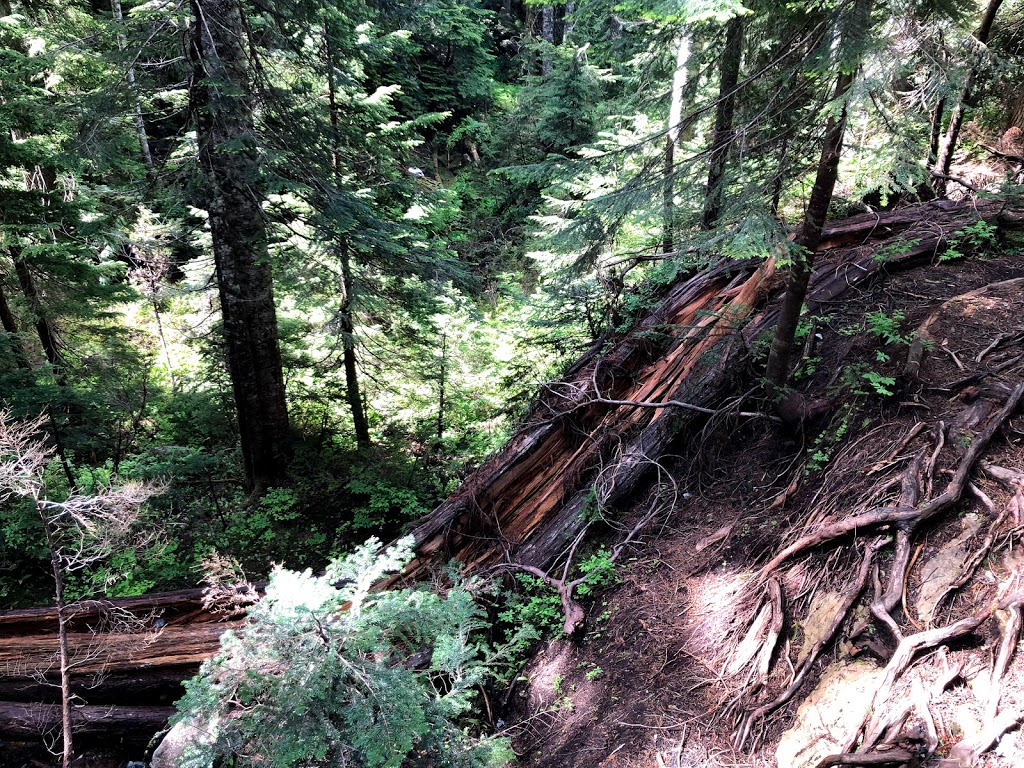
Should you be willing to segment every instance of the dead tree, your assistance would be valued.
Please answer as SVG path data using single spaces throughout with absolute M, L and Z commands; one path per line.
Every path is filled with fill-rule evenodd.
M 68 574 L 85 569 L 130 546 L 145 543 L 135 531 L 141 505 L 159 489 L 153 486 L 130 484 L 91 496 L 73 495 L 60 502 L 50 499 L 43 471 L 54 452 L 39 435 L 46 424 L 45 416 L 23 423 L 15 422 L 7 411 L 0 411 L 0 502 L 14 496 L 30 500 L 40 518 L 50 559 L 58 627 L 58 651 L 61 699 L 62 767 L 67 768 L 73 756 L 73 704 L 75 700 L 71 685 L 71 675 L 75 662 L 69 650 L 67 602 L 65 598 L 65 580 Z

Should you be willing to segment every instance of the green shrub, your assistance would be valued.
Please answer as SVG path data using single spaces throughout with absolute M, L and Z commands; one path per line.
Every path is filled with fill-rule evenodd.
M 494 656 L 477 638 L 484 625 L 481 611 L 465 587 L 457 583 L 444 597 L 425 589 L 369 591 L 385 574 L 398 572 L 411 556 L 410 539 L 379 555 L 379 543 L 372 539 L 352 555 L 332 561 L 323 576 L 277 569 L 272 575 L 265 598 L 252 608 L 244 634 L 225 633 L 219 655 L 205 663 L 199 675 L 187 684 L 187 694 L 179 704 L 178 720 L 195 723 L 210 736 L 208 742 L 191 744 L 181 762 L 182 768 L 204 768 L 215 765 L 285 767 L 340 765 L 376 768 L 407 766 L 445 766 L 473 768 L 502 765 L 513 756 L 504 739 L 473 737 L 457 722 L 469 713 L 476 691 L 487 676 Z

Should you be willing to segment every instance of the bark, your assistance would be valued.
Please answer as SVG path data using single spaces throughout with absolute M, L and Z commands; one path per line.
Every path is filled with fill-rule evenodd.
M 678 42 L 676 54 L 676 67 L 673 74 L 667 123 L 666 142 L 663 165 L 663 221 L 662 252 L 669 253 L 674 251 L 675 181 L 675 153 L 678 143 L 681 129 L 683 106 L 683 95 L 688 79 L 688 67 L 692 43 L 692 36 L 689 29 L 683 28 Z
M 169 719 L 176 711 L 174 707 L 128 707 L 106 706 L 81 706 L 74 709 L 72 723 L 78 733 L 85 735 L 100 735 L 111 738 L 127 738 L 137 743 L 146 744 L 155 732 L 161 730 Z M 54 705 L 0 702 L 0 736 L 18 740 L 37 739 L 61 723 L 60 708 Z
M 567 0 L 565 4 L 565 13 L 563 30 L 562 45 L 570 43 L 574 28 L 575 1 L 571 0 Z
M 7 342 L 10 346 L 17 367 L 23 370 L 30 370 L 30 364 L 20 337 L 16 319 L 11 309 L 2 285 L 0 283 L 0 322 L 4 331 L 8 336 Z
M 796 330 L 813 267 L 813 256 L 820 240 L 837 178 L 847 113 L 845 103 L 838 117 L 831 117 L 826 128 L 825 141 L 802 227 L 787 276 L 786 289 L 772 343 L 766 368 L 766 380 L 773 389 L 778 390 L 784 387 L 789 376 L 790 360 Z M 842 73 L 837 80 L 834 99 L 843 99 L 853 80 L 853 73 Z
M 929 157 L 928 161 L 929 167 L 933 167 L 938 157 L 941 135 L 942 137 L 942 120 L 945 108 L 945 97 L 940 97 L 936 102 L 933 108 L 930 119 L 931 123 L 930 128 Z
M 555 19 L 553 6 L 544 6 L 542 10 L 541 37 L 544 41 L 553 47 L 554 44 L 554 37 Z M 550 51 L 545 51 L 542 57 L 542 74 L 546 76 L 550 74 L 552 70 L 552 57 Z
M 1024 87 L 1019 92 L 1009 117 L 1009 121 L 1007 125 L 1007 129 L 1015 127 L 1024 132 Z
M 348 242 L 341 237 L 338 244 L 338 253 L 342 276 L 342 302 L 339 308 L 339 321 L 343 345 L 343 362 L 346 384 L 346 397 L 352 417 L 358 447 L 363 450 L 369 449 L 371 445 L 368 423 L 362 399 L 359 377 L 353 314 L 353 304 L 355 285 Z M 328 76 L 329 119 L 332 131 L 331 163 L 336 182 L 341 183 L 341 174 L 338 143 L 339 106 L 336 100 L 333 51 L 329 32 L 325 20 L 324 37 Z M 434 157 L 436 173 L 436 146 Z
M 701 221 L 701 228 L 707 230 L 713 228 L 719 219 L 724 195 L 724 175 L 730 148 L 734 139 L 733 122 L 736 90 L 740 68 L 744 30 L 744 19 L 736 15 L 727 24 L 725 41 L 720 64 L 721 72 L 720 83 L 712 145 L 710 154 L 708 180 L 704 209 Z
M 193 66 L 192 102 L 196 114 L 200 162 L 206 181 L 207 204 L 220 297 L 226 355 L 237 412 L 247 488 L 259 494 L 283 476 L 289 448 L 289 427 L 265 222 L 261 207 L 263 195 L 253 121 L 245 33 L 238 0 L 191 0 L 190 54 Z
M 438 411 L 436 425 L 437 440 L 440 442 L 443 438 L 446 403 L 447 369 L 447 335 L 442 333 L 439 379 Z
M 832 100 L 842 103 L 839 114 L 830 116 L 827 122 L 823 147 L 801 230 L 796 240 L 786 281 L 786 288 L 767 361 L 765 377 L 770 388 L 778 393 L 785 385 L 789 376 L 790 361 L 796 331 L 813 267 L 814 254 L 819 244 L 836 182 L 847 118 L 846 95 L 854 80 L 856 68 L 838 75 Z M 857 0 L 849 24 L 851 29 L 860 34 L 867 25 L 873 0 Z
M 963 125 L 966 106 L 971 97 L 971 93 L 977 73 L 976 67 L 970 66 L 967 71 L 958 99 L 951 112 L 947 129 L 941 141 L 936 161 L 932 167 L 933 177 L 933 187 L 937 196 L 941 198 L 946 196 L 948 179 L 960 131 Z M 987 43 L 995 17 L 1003 0 L 990 0 L 975 35 L 976 40 L 982 47 Z
M 362 400 L 358 371 L 355 345 L 354 326 L 352 318 L 352 300 L 354 289 L 354 282 L 347 243 L 341 242 L 340 249 L 344 296 L 339 312 L 341 330 L 343 337 L 343 361 L 346 383 L 346 398 L 352 415 L 357 444 L 361 450 L 371 448 L 371 441 L 367 419 Z

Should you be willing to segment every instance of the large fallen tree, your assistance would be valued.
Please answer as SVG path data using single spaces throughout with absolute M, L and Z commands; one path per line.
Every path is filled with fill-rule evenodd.
M 741 402 L 733 398 L 737 371 L 758 338 L 774 326 L 780 282 L 775 273 L 775 255 L 761 262 L 719 262 L 671 289 L 658 308 L 607 349 L 594 348 L 559 381 L 545 386 L 522 429 L 436 510 L 412 526 L 418 554 L 404 576 L 417 579 L 423 571 L 453 557 L 473 569 L 511 563 L 547 570 L 596 517 L 587 510 L 612 507 L 635 496 L 642 480 L 683 433 L 710 418 L 742 418 Z M 881 274 L 935 261 L 957 233 L 980 219 L 998 227 L 1018 227 L 1024 214 L 999 200 L 969 203 L 933 202 L 878 214 L 867 213 L 826 226 L 807 298 L 808 312 L 813 315 Z M 883 259 L 878 257 L 878 245 L 887 243 Z

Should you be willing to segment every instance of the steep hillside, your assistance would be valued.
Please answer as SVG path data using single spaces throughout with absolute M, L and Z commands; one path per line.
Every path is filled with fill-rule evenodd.
M 521 673 L 505 720 L 526 766 L 778 766 L 876 765 L 1010 766 L 1024 763 L 1017 725 L 1024 717 L 1024 663 L 1017 657 L 1024 578 L 1018 547 L 1024 514 L 1024 267 L 1019 236 L 1010 235 L 961 258 L 968 236 L 961 228 L 947 257 L 937 255 L 815 303 L 805 325 L 804 354 L 795 378 L 806 419 L 782 426 L 767 419 L 711 417 L 680 432 L 658 464 L 657 483 L 636 485 L 618 510 L 608 507 L 605 537 L 620 542 L 636 521 L 650 521 L 623 551 L 620 584 L 587 606 L 588 621 L 575 638 L 551 639 Z M 868 250 L 876 264 L 906 250 L 906 246 L 871 241 L 827 255 L 818 279 L 841 273 L 843 259 Z M 770 303 L 746 328 L 771 314 Z M 744 411 L 767 407 L 747 399 Z

